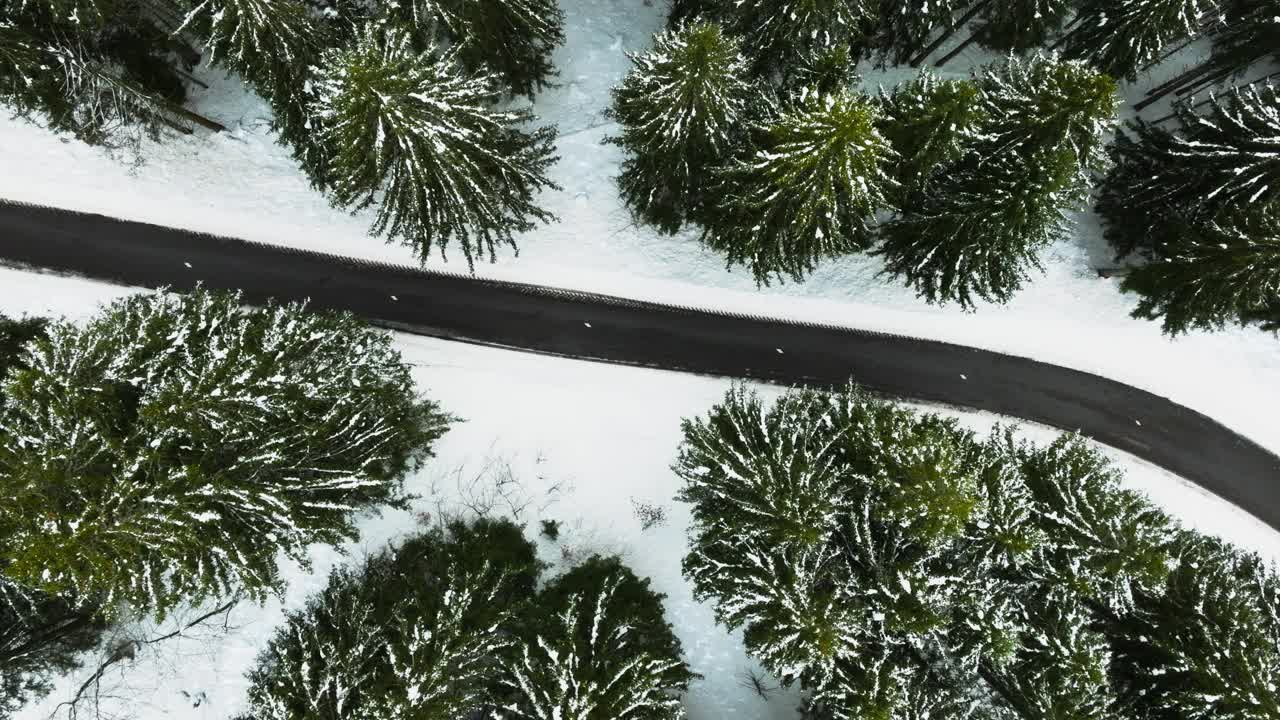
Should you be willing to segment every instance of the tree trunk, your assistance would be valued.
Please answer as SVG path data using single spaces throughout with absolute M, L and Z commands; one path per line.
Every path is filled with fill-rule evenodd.
M 981 0 L 974 5 L 954 24 L 938 38 L 928 45 L 923 51 L 910 61 L 911 67 L 918 67 L 923 61 L 970 21 L 993 0 Z
M 977 39 L 976 33 L 970 35 L 966 40 L 941 58 L 935 64 L 936 67 L 941 67 L 962 52 Z

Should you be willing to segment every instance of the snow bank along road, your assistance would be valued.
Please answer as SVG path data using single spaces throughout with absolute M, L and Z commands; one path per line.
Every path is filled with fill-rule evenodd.
M 240 289 L 250 301 L 310 299 L 313 307 L 349 310 L 383 326 L 412 333 L 579 358 L 792 384 L 835 386 L 851 380 L 879 393 L 994 412 L 1079 432 L 1132 454 L 1197 483 L 1280 530 L 1280 458 L 1211 419 L 1157 395 L 1084 372 L 999 353 L 928 340 L 682 308 L 544 287 L 484 280 L 210 236 L 165 227 L 40 207 L 0 203 L 0 259 L 137 286 L 188 289 L 199 283 L 211 288 Z

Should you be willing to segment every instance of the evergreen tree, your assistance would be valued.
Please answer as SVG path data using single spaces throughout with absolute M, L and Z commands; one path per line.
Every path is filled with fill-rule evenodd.
M 1029 277 L 1029 269 L 1039 269 L 1039 251 L 1068 232 L 1064 214 L 1086 198 L 1091 173 L 1105 168 L 1104 137 L 1115 123 L 1116 83 L 1078 62 L 1063 62 L 1050 55 L 1037 54 L 1026 59 L 1013 58 L 987 69 L 975 78 L 980 100 L 976 114 L 977 138 L 968 148 L 956 142 L 946 146 L 962 158 L 948 167 L 939 180 L 900 200 L 901 215 L 882 230 L 883 246 L 876 252 L 886 258 L 885 274 L 903 278 L 931 303 L 954 301 L 969 309 L 977 298 L 990 302 L 1007 302 Z
M 835 257 L 867 248 L 873 239 L 869 223 L 875 213 L 888 208 L 888 197 L 894 183 L 887 170 L 894 152 L 877 128 L 878 110 L 870 98 L 844 91 L 829 96 L 812 96 L 786 111 L 779 120 L 761 129 L 759 142 L 745 159 L 736 160 L 721 174 L 720 201 L 708 211 L 702 241 L 727 255 L 728 263 L 749 265 L 758 283 L 767 283 L 772 276 L 802 279 L 824 257 Z
M 986 3 L 976 30 L 976 40 L 985 47 L 999 51 L 1021 53 L 1046 45 L 1048 38 L 1058 30 L 1073 10 L 1074 3 L 1069 0 L 999 0 Z
M 1112 77 L 1135 80 L 1139 70 L 1158 61 L 1168 45 L 1199 33 L 1202 27 L 1218 19 L 1221 11 L 1216 0 L 1138 0 L 1131 2 L 1117 3 L 1110 0 L 1085 0 L 1078 6 L 1073 28 L 1062 41 L 1063 54 L 1070 59 L 1085 61 Z
M 607 139 L 627 152 L 618 181 L 622 197 L 635 215 L 666 233 L 676 233 L 708 200 L 708 175 L 728 159 L 741 138 L 744 115 L 760 94 L 746 78 L 747 70 L 738 40 L 724 34 L 719 25 L 709 22 L 697 22 L 656 34 L 652 51 L 630 56 L 634 68 L 612 92 L 612 104 L 606 115 L 621 125 L 621 135 Z
M 1231 92 L 1225 99 L 1214 97 L 1203 115 L 1185 111 L 1179 115 L 1181 128 L 1175 133 L 1142 122 L 1132 126 L 1133 136 L 1121 130 L 1111 150 L 1113 167 L 1101 184 L 1097 208 L 1106 223 L 1105 236 L 1120 257 L 1136 252 L 1159 255 L 1165 239 L 1164 221 L 1175 217 L 1192 226 L 1204 226 L 1222 212 L 1251 205 L 1267 205 L 1280 198 L 1280 95 L 1273 86 L 1251 87 Z
M 30 368 L 9 373 L 4 390 L 9 399 L 0 420 L 8 432 L 0 438 L 0 485 L 8 500 L 0 510 L 0 530 L 10 578 L 45 591 L 101 596 L 104 608 L 118 608 L 121 602 L 161 615 L 180 601 L 197 601 L 241 589 L 257 599 L 278 588 L 277 555 L 304 562 L 309 543 L 335 543 L 355 537 L 354 513 L 399 501 L 400 480 L 445 430 L 447 420 L 432 403 L 416 399 L 410 374 L 386 334 L 369 329 L 348 315 L 306 313 L 299 304 L 242 311 L 239 295 L 198 291 L 189 295 L 140 295 L 116 301 L 83 327 L 59 322 L 30 347 Z
M 930 652 L 956 618 L 981 615 L 981 587 L 973 582 L 976 566 L 961 562 L 955 545 L 984 513 L 980 482 L 984 450 L 953 423 L 931 416 L 919 418 L 850 389 L 833 395 L 805 392 L 787 394 L 766 413 L 757 397 L 736 389 L 704 420 L 684 422 L 685 441 L 675 468 L 686 483 L 679 498 L 694 505 L 693 547 L 683 566 L 698 599 L 712 599 L 718 620 L 731 629 L 742 627 L 748 650 L 786 683 L 800 682 L 820 712 L 837 717 L 895 717 L 915 703 L 942 698 L 928 691 L 936 670 L 921 666 L 921 654 Z M 980 640 L 949 647 L 953 662 L 984 647 Z
M 879 130 L 889 141 L 897 156 L 898 199 L 900 205 L 913 195 L 925 191 L 948 168 L 959 162 L 980 139 L 985 118 L 977 85 L 968 79 L 941 79 L 927 70 L 913 80 L 898 86 L 890 93 L 881 92 L 880 103 L 882 110 Z
M 497 245 L 515 246 L 514 236 L 554 217 L 535 203 L 536 192 L 557 187 L 545 174 L 556 159 L 552 154 L 555 129 L 547 126 L 528 134 L 517 127 L 533 117 L 526 111 L 495 109 L 497 96 L 489 77 L 462 75 L 453 56 L 415 50 L 411 34 L 400 30 L 371 28 L 362 33 L 353 48 L 325 52 L 318 82 L 318 108 L 323 146 L 333 153 L 330 184 L 333 204 L 359 210 L 380 200 L 372 232 L 408 244 L 425 260 L 434 244 L 443 252 L 452 239 L 457 241 L 470 265 L 478 254 L 495 260 Z
M 447 720 L 468 717 L 492 705 L 499 657 L 512 651 L 513 643 L 508 626 L 516 610 L 533 592 L 538 567 L 533 548 L 519 528 L 506 521 L 481 521 L 471 526 L 453 522 L 447 531 L 430 531 L 372 556 L 356 569 L 335 569 L 326 588 L 300 611 L 290 612 L 250 673 L 249 708 L 255 720 L 301 720 L 313 718 Z
M 789 100 L 802 102 L 811 95 L 822 96 L 835 94 L 849 90 L 859 85 L 861 80 L 856 71 L 858 58 L 852 54 L 848 47 L 840 46 L 820 50 L 803 55 L 795 66 L 790 69 L 779 89 L 782 96 Z
M 1088 185 L 1090 173 L 1105 170 L 1107 158 L 1103 140 L 1115 127 L 1119 100 L 1115 81 L 1080 62 L 1064 61 L 1052 55 L 1038 53 L 1024 59 L 1014 57 L 985 69 L 974 79 L 980 88 L 988 141 L 978 152 L 984 158 L 1011 152 L 1026 160 L 1054 157 L 1068 150 L 1084 185 Z
M 1164 585 L 1138 594 L 1135 610 L 1109 625 L 1116 652 L 1115 670 L 1124 701 L 1138 716 L 1162 720 L 1242 720 L 1280 716 L 1280 619 L 1280 578 L 1255 555 L 1244 553 L 1214 538 L 1182 530 L 1175 544 L 1176 565 Z
M 1280 294 L 1280 207 L 1260 206 L 1195 226 L 1175 218 L 1159 224 L 1163 234 L 1162 247 L 1156 259 L 1131 271 L 1124 279 L 1122 289 L 1142 295 L 1133 317 L 1161 320 L 1164 331 L 1173 336 L 1193 329 L 1216 330 L 1228 323 L 1246 324 L 1263 315 Z
M 904 203 L 910 208 L 882 229 L 882 245 L 875 252 L 886 260 L 884 273 L 904 280 L 930 303 L 956 302 L 969 309 L 979 301 L 1007 303 L 1029 278 L 1029 269 L 1040 269 L 1039 254 L 1043 248 L 1069 235 L 1063 213 L 1084 199 L 1076 178 L 1077 168 L 1067 152 L 1040 158 L 999 157 L 984 165 L 970 164 L 956 169 Z
M 537 599 L 542 620 L 527 630 L 519 654 L 505 665 L 501 683 L 509 696 L 501 704 L 500 717 L 516 720 L 673 720 L 686 717 L 679 695 L 687 690 L 689 682 L 695 677 L 681 657 L 681 644 L 663 617 L 662 596 L 649 590 L 649 580 L 640 580 L 617 559 L 596 556 L 550 583 Z
M 859 48 L 863 46 L 878 17 L 877 0 L 743 0 L 730 4 L 716 5 L 710 14 L 725 23 L 731 32 L 743 38 L 744 45 L 752 50 L 749 54 L 755 72 L 763 76 L 777 73 L 785 78 L 807 57 L 825 50 L 840 48 Z
M 188 16 L 188 23 L 206 38 L 205 47 L 209 63 L 223 66 L 238 73 L 261 96 L 272 105 L 274 125 L 286 143 L 305 142 L 308 117 L 305 88 L 309 68 L 316 64 L 323 43 L 321 26 L 313 19 L 310 9 L 302 0 L 203 0 Z
M 551 55 L 556 48 L 564 44 L 564 14 L 555 0 L 432 0 L 431 4 L 444 34 L 444 39 L 457 48 L 457 59 L 469 73 L 497 76 L 512 94 L 527 96 L 531 101 L 535 93 L 548 86 L 555 75 Z

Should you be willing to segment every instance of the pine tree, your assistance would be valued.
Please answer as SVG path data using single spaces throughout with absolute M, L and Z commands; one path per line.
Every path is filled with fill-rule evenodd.
M 984 450 L 952 422 L 929 416 L 922 419 L 850 389 L 840 393 L 789 392 L 766 413 L 757 397 L 736 389 L 703 420 L 684 422 L 685 441 L 675 468 L 685 483 L 679 499 L 693 503 L 693 546 L 683 565 L 698 599 L 712 599 L 718 621 L 733 629 L 741 627 L 748 650 L 786 683 L 800 682 L 820 712 L 837 717 L 889 717 L 924 699 L 923 688 L 934 679 L 919 661 L 931 638 L 946 632 L 954 617 L 981 614 L 975 601 L 979 587 L 966 574 L 956 543 L 983 513 L 978 477 Z M 982 645 L 975 641 L 968 650 L 952 647 L 960 656 Z
M 1019 471 L 1034 500 L 1032 520 L 1051 541 L 1041 547 L 1031 579 L 1040 584 L 1068 590 L 1105 617 L 1116 617 L 1132 608 L 1135 595 L 1152 591 L 1164 582 L 1168 572 L 1169 547 L 1173 529 L 1170 519 L 1139 494 L 1120 487 L 1120 473 L 1105 457 L 1088 446 L 1080 436 L 1065 435 L 1043 448 L 1024 444 L 1018 451 Z
M 1182 530 L 1174 546 L 1176 563 L 1165 584 L 1137 596 L 1135 610 L 1108 626 L 1116 649 L 1115 671 L 1125 704 L 1144 717 L 1160 720 L 1241 720 L 1280 716 L 1280 619 L 1280 578 L 1255 555 L 1238 550 L 1213 537 Z
M 620 85 L 612 90 L 612 104 L 606 115 L 621 125 L 621 135 L 607 139 L 627 152 L 618 181 L 623 199 L 638 218 L 654 225 L 662 232 L 674 233 L 699 214 L 699 210 L 708 200 L 708 177 L 714 168 L 724 163 L 741 141 L 745 113 L 760 93 L 746 78 L 747 69 L 738 40 L 725 34 L 715 22 L 696 22 L 654 35 L 654 47 L 650 52 L 630 56 L 633 68 Z
M 552 52 L 564 43 L 564 14 L 555 0 L 432 0 L 429 4 L 433 7 L 446 40 L 457 48 L 457 59 L 468 72 L 475 74 L 496 75 L 512 94 L 527 96 L 531 101 L 536 92 L 548 87 L 556 73 L 552 64 Z
M 1029 278 L 1031 269 L 1040 269 L 1039 254 L 1046 246 L 1069 236 L 1063 213 L 1084 199 L 1077 181 L 1077 167 L 1067 152 L 1042 158 L 1000 157 L 984 165 L 970 164 L 956 169 L 904 203 L 909 208 L 882 229 L 882 244 L 875 252 L 886 260 L 884 273 L 904 280 L 930 303 L 958 302 L 963 308 L 972 308 L 979 301 L 1007 303 Z
M 532 594 L 538 569 L 533 547 L 509 521 L 481 521 L 469 526 L 455 521 L 447 530 L 431 530 L 372 556 L 356 568 L 339 568 L 330 575 L 328 585 L 300 611 L 291 612 L 250 671 L 249 708 L 255 720 L 302 720 L 311 718 L 449 720 L 466 717 L 493 705 L 498 659 L 514 649 L 509 626 L 518 606 Z
M 925 191 L 948 168 L 959 162 L 979 140 L 985 118 L 977 85 L 968 79 L 942 79 L 926 70 L 913 80 L 898 86 L 889 94 L 881 90 L 880 104 L 882 109 L 880 131 L 889 141 L 897 156 L 898 201 L 900 205 L 913 195 Z
M 9 577 L 42 590 L 102 596 L 103 607 L 116 608 L 123 602 L 160 615 L 180 601 L 197 601 L 240 590 L 258 599 L 279 588 L 278 554 L 304 563 L 309 543 L 336 543 L 355 537 L 354 512 L 400 502 L 400 481 L 445 430 L 447 420 L 432 403 L 416 399 L 410 374 L 386 334 L 371 330 L 349 315 L 311 314 L 296 304 L 243 312 L 238 295 L 197 291 L 189 295 L 137 295 L 115 302 L 83 327 L 58 322 L 29 349 L 30 367 L 8 375 L 0 445 L 0 484 L 8 500 L 0 510 L 0 536 L 9 539 Z
M 1097 209 L 1106 223 L 1105 236 L 1120 257 L 1137 251 L 1147 255 L 1160 254 L 1165 235 L 1156 231 L 1171 216 L 1196 226 L 1207 224 L 1221 212 L 1250 205 L 1265 205 L 1280 199 L 1280 94 L 1274 86 L 1253 87 L 1233 91 L 1225 99 L 1213 98 L 1207 111 L 1200 115 L 1186 110 L 1179 116 L 1181 128 L 1175 133 L 1142 122 L 1132 126 L 1133 135 L 1120 131 L 1111 150 L 1113 167 L 1101 184 Z
M 1009 52 L 1021 53 L 1046 45 L 1049 37 L 1059 30 L 1072 11 L 1074 3 L 1069 0 L 999 0 L 986 4 L 975 31 L 976 39 L 983 46 L 991 49 Z
M 1142 295 L 1133 317 L 1162 321 L 1163 330 L 1170 335 L 1178 335 L 1191 329 L 1218 330 L 1228 323 L 1247 324 L 1264 313 L 1280 294 L 1280 206 L 1259 206 L 1198 225 L 1192 225 L 1174 218 L 1159 225 L 1164 234 L 1160 254 L 1149 263 L 1134 269 L 1124 278 L 1122 289 Z
M 1117 3 L 1110 0 L 1087 0 L 1079 5 L 1073 29 L 1065 36 L 1062 45 L 1064 55 L 1070 59 L 1085 61 L 1108 75 L 1133 81 L 1140 69 L 1159 60 L 1168 45 L 1199 33 L 1202 28 L 1217 19 L 1221 12 L 1215 0 L 1138 0 L 1133 2 Z
M 284 142 L 293 144 L 305 142 L 308 117 L 305 88 L 310 67 L 316 64 L 324 41 L 322 29 L 303 0 L 203 0 L 188 16 L 187 25 L 207 38 L 205 45 L 209 63 L 222 66 L 236 72 L 261 96 L 271 104 L 274 123 Z
M 790 101 L 803 103 L 810 95 L 821 96 L 836 94 L 853 89 L 862 81 L 856 71 L 858 59 L 847 46 L 839 46 L 815 51 L 802 56 L 794 67 L 789 68 L 787 75 L 778 88 L 780 95 Z
M 872 240 L 870 222 L 876 212 L 887 209 L 894 182 L 887 172 L 894 152 L 877 128 L 878 110 L 870 98 L 845 91 L 823 97 L 811 96 L 762 130 L 756 147 L 745 159 L 735 160 L 721 175 L 721 200 L 709 210 L 701 240 L 710 247 L 726 254 L 728 263 L 749 265 L 758 283 L 767 283 L 771 277 L 789 276 L 798 281 L 814 269 L 820 259 L 839 256 L 867 248 Z
M 107 626 L 94 603 L 46 593 L 18 584 L 0 572 L 0 718 L 7 720 L 24 706 L 47 695 L 52 688 L 52 681 L 55 677 L 69 673 L 80 666 L 79 656 L 97 646 Z
M 989 143 L 978 151 L 984 158 L 1012 151 L 1029 162 L 1034 158 L 1056 157 L 1062 151 L 1069 151 L 1083 183 L 1087 186 L 1090 173 L 1106 170 L 1105 138 L 1115 127 L 1119 100 L 1115 81 L 1080 62 L 1059 60 L 1056 56 L 1037 53 L 1024 59 L 1014 57 L 985 69 L 974 79 L 980 89 Z
M 717 7 L 711 14 L 723 22 L 731 32 L 743 38 L 744 45 L 751 49 L 750 56 L 754 71 L 763 77 L 777 72 L 784 78 L 808 56 L 826 50 L 840 48 L 859 48 L 863 46 L 878 17 L 877 0 L 743 0 Z
M 514 235 L 554 218 L 534 201 L 537 191 L 557 187 L 545 174 L 556 159 L 552 154 L 555 129 L 547 126 L 527 134 L 518 127 L 533 118 L 527 111 L 495 109 L 496 96 L 490 77 L 462 75 L 453 55 L 435 56 L 432 51 L 415 51 L 411 34 L 400 30 L 371 28 L 363 32 L 353 48 L 325 52 L 318 82 L 318 109 L 323 145 L 333 153 L 331 189 L 333 204 L 358 210 L 381 200 L 371 232 L 406 243 L 424 260 L 435 245 L 442 252 L 456 239 L 470 265 L 477 255 L 495 260 L 497 245 L 515 246 Z
M 679 695 L 687 690 L 689 682 L 696 677 L 683 660 L 680 642 L 663 616 L 662 596 L 649 590 L 649 580 L 640 580 L 617 559 L 595 556 L 549 584 L 537 599 L 541 621 L 526 629 L 519 653 L 504 665 L 501 683 L 507 696 L 501 703 L 498 716 L 510 720 L 675 720 L 686 716 Z

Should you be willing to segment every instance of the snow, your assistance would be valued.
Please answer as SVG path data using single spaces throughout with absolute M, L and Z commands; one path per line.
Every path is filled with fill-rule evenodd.
M 863 255 L 825 263 L 805 282 L 757 290 L 748 269 L 725 270 L 721 256 L 699 247 L 693 231 L 667 238 L 635 224 L 620 203 L 613 181 L 622 150 L 601 140 L 616 129 L 602 118 L 611 88 L 631 67 L 624 52 L 644 50 L 663 19 L 665 3 L 653 0 L 564 0 L 567 44 L 554 53 L 559 85 L 540 94 L 533 108 L 545 122 L 559 125 L 558 162 L 551 176 L 564 189 L 542 193 L 541 200 L 561 221 L 518 237 L 520 253 L 477 268 L 478 275 L 747 313 L 794 318 L 930 338 L 1003 351 L 1096 373 L 1164 395 L 1217 419 L 1280 453 L 1280 425 L 1268 409 L 1280 406 L 1280 345 L 1274 336 L 1250 329 L 1192 333 L 1173 342 L 1162 336 L 1157 323 L 1128 318 L 1136 299 L 1118 293 L 1119 280 L 1098 278 L 1093 268 L 1114 265 L 1093 213 L 1080 215 L 1074 239 L 1049 247 L 1041 256 L 1047 269 L 1005 307 L 981 305 L 974 313 L 925 305 L 908 289 L 876 275 L 883 263 Z M 229 133 L 195 135 L 146 148 L 146 162 L 138 168 L 0 113 L 0 166 L 21 172 L 0 172 L 0 197 L 386 261 L 413 264 L 411 250 L 366 236 L 373 212 L 349 216 L 312 191 L 293 160 L 268 131 L 268 108 L 220 71 L 199 71 L 211 88 L 195 92 L 193 108 L 229 126 Z M 1207 51 L 1197 42 L 1158 68 L 1158 74 L 1122 88 L 1130 102 Z M 968 66 L 996 59 L 974 45 L 942 69 L 941 76 L 966 75 Z M 891 86 L 916 74 L 910 67 L 873 72 L 863 65 L 865 86 Z M 430 267 L 467 272 L 456 246 L 446 262 L 434 255 Z M 1148 119 L 1166 114 L 1167 101 L 1146 110 Z
M 695 602 L 679 571 L 689 518 L 688 508 L 671 500 L 680 484 L 670 468 L 680 439 L 679 418 L 704 413 L 730 386 L 729 380 L 564 359 L 398 334 L 397 345 L 414 367 L 422 391 L 462 418 L 437 446 L 437 459 L 409 481 L 409 490 L 424 496 L 410 512 L 395 511 L 361 521 L 362 540 L 346 548 L 354 558 L 414 529 L 418 512 L 437 513 L 437 502 L 451 504 L 467 492 L 478 473 L 497 477 L 508 472 L 523 485 L 519 495 L 530 502 L 522 517 L 533 536 L 542 518 L 562 522 L 559 544 L 537 538 L 542 558 L 563 568 L 565 554 L 580 558 L 593 551 L 623 553 L 628 564 L 667 596 L 666 609 L 694 670 L 705 677 L 693 684 L 687 702 L 691 720 L 793 720 L 797 698 L 793 693 L 777 692 L 767 704 L 744 686 L 745 670 L 758 667 L 744 653 L 740 639 L 715 626 L 710 606 Z M 242 675 L 281 619 L 282 604 L 272 601 L 264 607 L 242 606 L 232 616 L 233 633 L 223 638 L 192 637 L 175 640 L 158 656 L 146 656 L 124 676 L 127 697 L 137 720 L 172 717 L 225 720 L 239 710 L 246 684 Z M 1125 468 L 1128 482 L 1188 524 L 1280 561 L 1280 534 L 1223 500 L 1120 451 L 1103 448 Z M 0 313 L 63 314 L 74 319 L 89 316 L 96 305 L 132 291 L 81 279 L 0 268 Z M 323 586 L 329 569 L 347 559 L 327 547 L 312 548 L 312 570 L 284 565 L 288 588 L 283 607 L 294 607 Z M 74 678 L 60 684 L 47 702 L 27 709 L 18 720 L 43 720 L 69 691 Z M 633 500 L 665 508 L 667 523 L 643 531 Z M 960 419 L 967 426 L 983 432 L 1002 419 L 992 415 L 928 408 Z M 1057 434 L 1049 428 L 1023 426 L 1023 436 L 1045 443 Z M 759 386 L 765 397 L 776 397 L 783 388 Z M 188 697 L 204 698 L 198 708 Z

